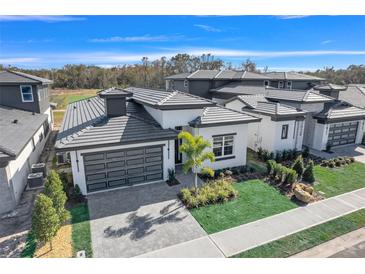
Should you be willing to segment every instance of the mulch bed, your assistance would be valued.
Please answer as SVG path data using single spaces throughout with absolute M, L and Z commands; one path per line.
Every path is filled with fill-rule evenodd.
M 174 180 L 167 180 L 166 182 L 168 186 L 173 186 L 178 185 L 181 183 L 176 179 L 172 179 Z

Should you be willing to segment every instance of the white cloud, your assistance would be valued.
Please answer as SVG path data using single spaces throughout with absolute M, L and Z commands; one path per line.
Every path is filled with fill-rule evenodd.
M 283 20 L 298 19 L 304 18 L 307 17 L 311 16 L 309 15 L 283 15 L 282 16 L 278 16 L 276 17 Z
M 194 24 L 194 26 L 204 30 L 208 32 L 221 32 L 222 30 L 218 28 L 213 27 L 208 25 L 198 24 Z
M 27 63 L 33 63 L 39 61 L 39 59 L 38 58 L 30 57 L 23 57 L 5 58 L 1 58 L 0 56 L 0 64 L 10 64 Z
M 50 23 L 62 22 L 81 21 L 82 21 L 87 19 L 83 17 L 71 16 L 12 16 L 0 15 L 0 22 L 3 21 L 38 21 Z
M 165 35 L 152 36 L 148 34 L 147 35 L 139 36 L 128 36 L 124 37 L 120 36 L 115 36 L 107 38 L 95 38 L 88 40 L 91 42 L 103 43 L 114 42 L 161 42 L 175 40 L 184 38 L 184 36 L 182 35 L 169 36 Z
M 323 45 L 329 44 L 335 42 L 334 40 L 333 40 L 325 40 L 320 43 Z

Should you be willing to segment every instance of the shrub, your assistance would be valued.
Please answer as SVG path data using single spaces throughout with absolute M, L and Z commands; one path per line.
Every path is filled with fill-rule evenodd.
M 310 160 L 307 165 L 303 174 L 303 180 L 307 182 L 312 183 L 315 181 L 314 172 L 314 162 L 311 160 Z
M 41 193 L 37 198 L 35 203 L 34 210 L 32 216 L 32 233 L 37 241 L 44 243 L 49 242 L 52 250 L 52 238 L 56 235 L 58 230 L 60 227 L 60 221 L 56 210 L 53 206 L 52 200 L 45 195 Z
M 276 163 L 274 160 L 268 160 L 266 164 L 267 170 L 267 174 L 270 175 L 271 175 L 271 172 L 272 174 L 275 167 Z
M 296 182 L 298 176 L 296 171 L 292 169 L 287 168 L 285 180 L 285 184 L 286 183 L 291 185 Z
M 329 161 L 327 160 L 322 160 L 321 162 L 321 166 L 326 167 L 328 167 L 329 163 Z
M 269 161 L 269 158 L 270 154 L 268 150 L 263 150 L 262 155 L 262 159 L 265 163 L 268 159 Z
M 288 149 L 287 156 L 287 160 L 291 160 L 295 158 L 295 152 L 294 151 L 290 149 L 289 151 Z
M 292 167 L 293 170 L 295 170 L 298 176 L 301 177 L 304 171 L 304 166 L 303 159 L 301 155 L 299 155 L 296 159 Z
M 275 157 L 275 156 L 274 152 L 270 152 L 269 157 L 268 156 L 269 160 L 273 160 Z
M 176 178 L 176 176 L 175 169 L 171 168 L 168 169 L 168 174 L 169 180 L 170 182 L 174 182 Z
M 341 166 L 342 162 L 340 160 L 336 159 L 334 161 L 336 166 L 339 167 Z
M 275 155 L 275 161 L 277 162 L 281 162 L 282 160 L 282 153 L 279 151 L 277 151 Z
M 233 174 L 233 172 L 231 170 L 227 169 L 228 170 L 224 170 L 226 171 L 224 172 L 226 176 L 232 176 Z
M 351 163 L 354 163 L 355 162 L 355 158 L 353 157 L 348 158 L 350 159 Z
M 335 162 L 333 160 L 329 160 L 328 165 L 330 168 L 334 168 L 335 166 Z
M 195 208 L 207 205 L 209 204 L 220 203 L 227 201 L 237 196 L 238 192 L 234 189 L 232 184 L 221 179 L 216 181 L 206 184 L 201 187 L 197 188 L 184 188 L 180 190 L 179 197 L 184 204 L 189 208 Z
M 47 180 L 45 184 L 44 194 L 48 196 L 52 201 L 54 207 L 58 215 L 60 223 L 62 224 L 66 222 L 70 217 L 70 216 L 69 212 L 65 209 L 65 204 L 67 200 L 67 197 L 65 191 L 64 193 L 63 185 L 58 174 L 58 173 L 53 170 L 51 170 L 49 176 L 48 174 Z
M 326 148 L 325 152 L 326 150 L 326 152 L 330 152 L 332 147 L 331 143 L 327 143 Z
M 257 151 L 257 153 L 258 159 L 262 160 L 262 157 L 263 151 L 262 147 L 259 147 Z
M 303 158 L 308 158 L 310 154 L 310 152 L 308 147 L 305 147 L 302 153 Z

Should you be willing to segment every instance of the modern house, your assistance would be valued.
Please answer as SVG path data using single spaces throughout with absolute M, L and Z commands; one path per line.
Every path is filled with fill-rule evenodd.
M 70 104 L 67 109 L 62 126 L 57 138 L 56 145 L 56 150 L 70 153 L 74 182 L 78 184 L 83 194 L 117 188 L 163 181 L 168 179 L 168 169 L 175 169 L 176 165 L 182 164 L 185 160 L 178 150 L 181 141 L 177 139 L 178 132 L 182 130 L 190 131 L 194 135 L 201 135 L 213 144 L 212 150 L 216 157 L 216 162 L 209 165 L 215 169 L 246 165 L 246 157 L 248 133 L 248 124 L 260 122 L 260 118 L 253 115 L 219 106 L 210 100 L 180 91 L 169 92 L 158 90 L 135 88 L 120 89 L 112 88 L 100 92 L 95 97 Z
M 296 108 L 276 102 L 271 102 L 263 94 L 259 95 L 239 95 L 225 102 L 226 107 L 240 111 L 245 111 L 253 114 L 261 118 L 261 122 L 249 124 L 249 136 L 248 147 L 256 151 L 260 148 L 273 152 L 292 149 L 300 150 L 302 149 L 306 112 Z
M 52 125 L 52 118 L 49 103 L 48 87 L 52 81 L 23 73 L 12 71 L 1 71 L 0 74 L 0 183 L 0 213 L 8 212 L 15 208 L 20 199 L 21 195 L 26 187 L 27 177 L 31 170 L 31 165 L 38 161 L 47 139 Z
M 237 95 L 244 95 L 261 94 L 265 92 L 266 88 L 273 88 L 293 90 L 307 90 L 313 87 L 324 83 L 326 79 L 294 72 L 281 72 L 257 73 L 245 71 L 223 70 L 198 70 L 192 73 L 185 73 L 169 76 L 165 78 L 166 82 L 166 91 L 177 90 L 208 98 L 220 103 Z

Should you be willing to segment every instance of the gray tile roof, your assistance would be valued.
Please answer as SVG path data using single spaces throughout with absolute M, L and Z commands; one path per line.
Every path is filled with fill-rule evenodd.
M 314 116 L 315 118 L 324 120 L 328 122 L 334 122 L 339 121 L 350 120 L 365 119 L 365 109 L 360 108 L 353 106 L 352 105 L 342 101 L 336 101 L 329 103 L 325 104 L 325 106 L 324 110 Z
M 139 88 L 131 87 L 124 90 L 133 93 L 132 99 L 138 103 L 150 106 L 154 108 L 163 109 L 197 109 L 202 108 L 206 106 L 210 106 L 215 105 L 215 103 L 207 99 L 196 96 L 191 94 L 179 91 L 165 92 L 167 91 Z
M 225 94 L 240 95 L 259 94 L 263 94 L 267 91 L 264 85 L 260 86 L 252 86 L 244 85 L 243 86 L 241 82 L 232 82 L 230 83 L 225 85 L 218 88 L 212 89 L 211 88 L 210 92 L 216 93 L 212 96 L 219 95 L 220 93 Z
M 208 107 L 204 109 L 203 114 L 195 119 L 188 124 L 194 127 L 209 127 L 223 125 L 241 124 L 248 123 L 257 122 L 261 120 L 261 119 L 251 114 L 234 110 L 220 106 L 216 106 L 214 107 Z
M 339 99 L 347 102 L 357 107 L 364 108 L 365 108 L 365 84 L 349 84 L 347 90 L 339 93 Z
M 192 80 L 196 79 L 203 80 L 237 80 L 248 79 L 246 80 L 253 79 L 270 79 L 272 78 L 266 76 L 266 75 L 259 73 L 245 71 L 239 70 L 198 70 L 192 73 L 183 73 L 169 76 L 164 79 L 173 79 L 180 80 L 187 79 Z
M 53 82 L 51 80 L 35 76 L 21 72 L 15 71 L 5 70 L 7 71 L 0 71 L 0 84 L 48 84 L 52 84 Z
M 319 80 L 324 80 L 326 79 L 322 78 L 305 74 L 301 73 L 293 72 L 268 72 L 263 74 L 273 80 L 316 80 L 321 81 Z
M 165 79 L 170 80 L 170 79 L 183 80 L 187 78 L 191 73 L 180 73 L 178 74 L 177 74 L 165 77 Z
M 345 86 L 339 85 L 328 83 L 327 84 L 319 85 L 314 86 L 313 88 L 314 90 L 323 91 L 329 91 L 333 90 L 344 91 L 348 88 Z
M 281 90 L 277 89 L 276 89 L 268 89 L 268 90 L 265 96 L 269 99 L 272 100 L 292 101 L 299 102 L 307 103 L 322 102 L 327 102 L 332 101 L 335 99 L 334 98 L 324 95 L 316 93 L 311 90 L 305 91 Z
M 25 145 L 29 142 L 35 133 L 47 119 L 48 116 L 45 114 L 41 114 L 24 111 L 0 105 L 0 159 L 9 159 L 17 157 L 23 149 Z M 18 122 L 14 123 L 15 119 Z
M 174 130 L 166 129 L 162 129 L 154 119 L 145 111 L 143 107 L 133 102 L 127 102 L 127 115 L 108 119 L 105 114 L 105 109 L 103 100 L 97 96 L 91 98 L 75 102 L 68 105 L 61 128 L 57 137 L 56 144 L 56 148 L 60 150 L 70 150 L 78 148 L 83 148 L 107 146 L 134 143 L 138 143 L 151 141 L 172 139 L 176 138 L 177 134 Z
M 289 117 L 296 116 L 294 117 L 303 116 L 307 113 L 306 112 L 293 107 L 278 103 L 274 102 L 268 102 L 264 94 L 260 95 L 241 95 L 227 101 L 228 102 L 235 100 L 239 100 L 245 105 L 242 110 L 244 110 L 255 113 L 259 113 L 265 115 L 281 117 L 284 116 Z

